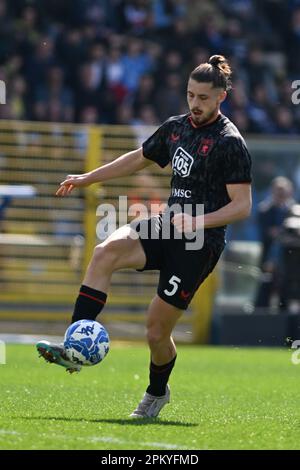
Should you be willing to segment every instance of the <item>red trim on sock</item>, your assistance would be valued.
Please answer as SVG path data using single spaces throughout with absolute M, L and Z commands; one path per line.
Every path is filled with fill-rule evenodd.
M 82 295 L 91 299 L 95 301 L 104 305 L 106 302 L 90 295 L 83 292 L 79 292 L 79 295 Z

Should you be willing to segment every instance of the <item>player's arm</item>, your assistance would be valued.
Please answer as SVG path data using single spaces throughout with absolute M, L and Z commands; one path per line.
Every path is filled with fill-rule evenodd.
M 252 205 L 251 190 L 250 182 L 246 184 L 230 184 L 226 185 L 227 191 L 231 201 L 226 205 L 216 211 L 195 217 L 188 214 L 176 214 L 171 220 L 179 232 L 187 231 L 188 232 L 194 231 L 203 228 L 203 223 L 205 229 L 222 226 L 247 218 L 250 214 Z
M 131 175 L 154 163 L 154 162 L 144 157 L 142 148 L 140 148 L 123 155 L 113 161 L 87 173 L 79 175 L 68 175 L 66 179 L 61 183 L 59 188 L 55 194 L 59 196 L 65 196 L 71 193 L 72 190 L 76 187 L 85 187 L 95 183 L 101 182 L 117 178 Z
M 252 204 L 251 187 L 250 183 L 242 184 L 227 184 L 226 188 L 231 202 L 216 211 L 204 215 L 204 228 L 210 228 L 222 226 L 247 218 L 250 215 L 251 211 Z
M 239 220 L 245 219 L 250 215 L 252 203 L 251 196 L 251 187 L 250 182 L 246 184 L 230 184 L 226 185 L 227 191 L 231 201 L 227 204 L 216 211 L 196 217 L 193 217 L 189 214 L 182 214 L 182 213 L 174 215 L 171 221 L 175 226 L 179 232 L 191 232 L 203 228 L 203 223 L 205 228 L 221 227 L 223 226 Z

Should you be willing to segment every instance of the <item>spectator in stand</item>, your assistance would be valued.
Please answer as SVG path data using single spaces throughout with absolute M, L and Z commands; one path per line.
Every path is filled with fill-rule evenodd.
M 133 109 L 131 105 L 125 101 L 117 108 L 117 113 L 116 111 L 117 116 L 116 120 L 117 119 L 116 123 L 120 125 L 134 125 L 135 123 L 135 118 Z
M 266 56 L 262 51 L 261 47 L 255 46 L 250 49 L 245 62 L 246 64 L 247 75 L 246 78 L 249 91 L 253 90 L 256 86 L 263 85 L 267 88 L 268 92 L 273 92 L 275 85 L 273 75 L 269 66 L 266 61 Z
M 134 93 L 138 87 L 139 81 L 142 75 L 151 71 L 151 66 L 150 59 L 146 52 L 143 49 L 143 44 L 141 40 L 137 39 L 131 39 L 128 46 L 127 53 L 123 56 L 124 78 L 124 83 L 128 90 Z
M 47 81 L 47 74 L 50 66 L 55 65 L 55 58 L 54 43 L 51 37 L 43 36 L 40 40 L 36 47 L 35 51 L 32 57 L 30 55 L 26 60 L 25 58 L 24 67 L 25 78 L 28 85 L 28 92 L 30 101 L 33 103 L 33 107 L 35 107 L 35 94 L 38 87 L 42 84 L 46 85 Z M 32 115 L 34 119 L 38 118 L 39 120 L 39 115 Z
M 176 44 L 176 51 L 181 54 L 181 59 L 186 60 L 189 56 L 191 52 L 199 43 L 198 32 L 193 32 L 189 27 L 186 18 L 181 16 L 174 20 L 172 28 L 168 33 L 168 34 L 163 40 L 164 45 L 166 50 L 174 50 L 174 44 Z M 198 66 L 201 62 L 200 60 L 196 65 Z M 206 60 L 208 56 L 208 52 L 206 58 Z
M 74 120 L 74 100 L 72 91 L 64 85 L 64 72 L 62 68 L 56 65 L 52 65 L 48 70 L 46 83 L 38 86 L 35 92 L 35 104 L 37 109 L 39 103 L 46 103 L 46 112 L 45 116 L 41 115 L 36 117 L 45 121 L 48 115 L 47 104 L 48 103 L 52 105 L 50 107 L 54 113 L 58 111 L 58 103 L 60 103 L 59 109 L 60 107 L 61 109 L 59 113 L 60 117 L 60 121 L 66 122 L 70 122 Z
M 172 49 L 162 58 L 161 65 L 159 69 L 159 72 L 163 75 L 161 76 L 165 76 L 171 73 L 179 74 L 182 73 L 183 67 L 184 67 L 183 60 L 182 56 L 176 50 Z
M 293 198 L 293 185 L 291 181 L 284 177 L 277 177 L 272 181 L 271 188 L 271 195 L 266 199 L 260 203 L 258 211 L 258 225 L 262 244 L 261 267 L 261 281 L 258 289 L 256 301 L 256 307 L 268 307 L 271 305 L 272 297 L 277 294 L 280 309 L 286 309 L 287 305 L 287 300 L 285 297 L 284 274 L 281 269 L 281 246 L 279 238 L 281 231 L 283 222 L 289 213 L 290 209 L 295 202 Z
M 167 116 L 177 115 L 179 109 L 180 111 L 185 103 L 183 99 L 183 95 L 182 91 L 183 85 L 181 75 L 174 73 L 170 73 L 166 78 L 164 88 L 161 88 L 156 97 L 156 105 L 158 112 L 159 117 L 162 122 L 169 117 Z
M 147 0 L 128 0 L 124 2 L 124 16 L 126 24 L 126 32 L 133 35 L 140 36 L 144 34 L 148 29 L 151 23 L 151 7 Z
M 233 122 L 241 132 L 245 134 L 250 132 L 251 130 L 251 124 L 248 115 L 243 109 L 235 108 L 231 114 L 231 118 Z
M 19 119 L 21 120 L 26 118 L 28 105 L 27 96 L 27 85 L 25 81 L 21 75 L 16 75 L 9 84 L 9 91 L 8 89 L 9 96 L 9 100 L 11 107 L 11 119 Z
M 155 99 L 155 83 L 154 79 L 152 75 L 146 74 L 141 77 L 138 88 L 135 93 L 132 101 L 134 113 L 138 115 L 140 111 L 143 106 L 152 105 Z
M 118 104 L 122 103 L 125 98 L 128 94 L 129 89 L 124 85 L 125 73 L 125 69 L 124 65 L 122 61 L 122 53 L 120 47 L 112 47 L 109 52 L 106 62 L 106 75 L 107 85 L 109 90 L 113 95 L 115 100 Z
M 272 119 L 271 103 L 268 98 L 267 88 L 262 84 L 259 85 L 257 85 L 252 94 L 253 97 L 250 103 L 248 108 L 249 116 L 251 120 L 254 132 L 259 133 L 274 133 L 276 130 L 275 124 Z
M 135 125 L 148 126 L 158 126 L 159 124 L 159 119 L 157 115 L 154 107 L 149 104 L 142 106 L 139 111 L 137 121 L 136 119 Z
M 275 121 L 276 131 L 274 131 L 278 134 L 285 135 L 290 135 L 295 134 L 298 132 L 297 131 L 293 115 L 290 109 L 284 106 L 280 106 L 276 108 L 275 113 Z
M 295 58 L 300 57 L 300 8 L 298 8 L 292 12 L 290 20 L 290 25 L 288 34 L 286 38 L 286 50 L 288 61 L 289 68 L 293 78 L 298 79 L 300 72 L 300 67 L 299 60 L 295 60 Z
M 9 59 L 9 58 L 14 52 L 14 39 L 13 37 L 14 33 L 13 22 L 8 10 L 7 2 L 4 0 L 0 0 L 0 64 L 2 64 Z
M 240 19 L 234 18 L 229 18 L 225 28 L 224 35 L 224 47 L 228 55 L 235 57 L 240 61 L 242 61 L 246 59 L 248 52 L 248 48 L 249 38 L 245 34 L 243 30 L 244 26 Z
M 86 46 L 84 38 L 83 32 L 77 29 L 70 29 L 66 28 L 66 30 L 61 32 L 61 34 L 57 36 L 56 49 L 57 61 L 64 66 L 66 77 L 66 82 L 70 85 L 74 84 L 74 78 L 76 75 L 80 66 L 86 59 Z

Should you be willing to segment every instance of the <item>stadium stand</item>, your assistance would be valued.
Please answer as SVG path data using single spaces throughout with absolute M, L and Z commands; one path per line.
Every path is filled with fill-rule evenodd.
M 201 0 L 155 0 L 150 2 L 145 0 L 67 0 L 63 2 L 44 0 L 16 0 L 12 2 L 0 0 L 0 78 L 8 83 L 8 104 L 0 108 L 0 118 L 68 122 L 87 122 L 115 124 L 157 124 L 169 116 L 185 111 L 185 87 L 188 71 L 217 51 L 229 57 L 236 72 L 234 79 L 234 92 L 223 108 L 225 113 L 234 120 L 241 130 L 248 133 L 294 134 L 300 131 L 300 110 L 291 104 L 291 82 L 299 77 L 300 35 L 300 2 L 296 0 Z

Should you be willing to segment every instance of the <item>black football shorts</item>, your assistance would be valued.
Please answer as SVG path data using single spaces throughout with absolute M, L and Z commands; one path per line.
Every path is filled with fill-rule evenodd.
M 211 244 L 205 240 L 203 247 L 197 250 L 186 250 L 186 238 L 178 239 L 174 238 L 174 226 L 172 226 L 170 239 L 164 239 L 161 235 L 161 216 L 155 216 L 132 224 L 132 226 L 137 232 L 146 256 L 146 265 L 137 271 L 154 270 L 159 270 L 160 274 L 157 294 L 166 302 L 180 309 L 186 310 L 188 306 L 198 288 L 212 271 L 217 263 L 224 248 L 224 244 Z M 149 235 L 152 227 L 156 233 L 154 237 Z M 143 236 L 147 233 L 148 237 Z

